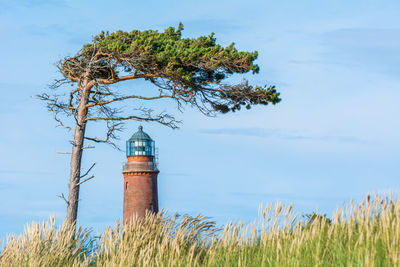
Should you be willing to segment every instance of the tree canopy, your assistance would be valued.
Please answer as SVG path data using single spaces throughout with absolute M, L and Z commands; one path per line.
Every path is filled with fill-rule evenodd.
M 167 90 L 173 93 L 171 98 L 197 106 L 203 113 L 210 114 L 215 110 L 223 113 L 239 110 L 242 105 L 249 109 L 254 104 L 261 104 L 276 103 L 280 101 L 279 94 L 274 87 L 250 86 L 246 80 L 236 85 L 224 84 L 223 80 L 235 73 L 259 73 L 259 66 L 253 62 L 257 59 L 258 52 L 240 52 L 235 48 L 234 43 L 226 47 L 217 44 L 213 32 L 208 36 L 203 36 L 196 38 L 182 38 L 183 25 L 181 23 L 177 29 L 170 27 L 163 32 L 151 30 L 142 31 L 134 30 L 130 32 L 117 31 L 112 33 L 102 32 L 93 38 L 93 43 L 84 45 L 81 51 L 76 56 L 65 59 L 60 66 L 60 70 L 66 79 L 77 82 L 82 82 L 85 75 L 96 84 L 109 85 L 124 80 L 142 78 L 147 79 L 161 89 L 163 94 Z

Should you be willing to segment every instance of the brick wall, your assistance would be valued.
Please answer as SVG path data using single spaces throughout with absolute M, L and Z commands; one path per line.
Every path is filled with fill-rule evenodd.
M 158 212 L 158 199 L 157 178 L 158 172 L 145 172 L 138 171 L 134 172 L 124 172 L 124 195 L 123 220 L 125 224 L 132 216 L 135 213 L 140 216 L 144 216 L 146 211 L 151 209 L 155 212 Z M 140 156 L 128 157 L 128 162 L 144 162 L 153 161 L 153 157 Z

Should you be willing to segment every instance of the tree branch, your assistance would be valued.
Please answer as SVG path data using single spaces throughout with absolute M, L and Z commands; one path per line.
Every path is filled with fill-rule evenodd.
M 153 121 L 172 128 L 173 129 L 175 129 L 180 128 L 176 125 L 182 121 L 177 121 L 170 115 L 163 113 L 160 114 L 156 117 L 151 117 L 151 110 L 146 110 L 146 112 L 148 116 L 146 117 L 133 116 L 119 117 L 89 117 L 85 120 L 91 121 L 89 120 L 98 121 L 123 121 L 127 120 L 146 121 Z
M 78 178 L 82 178 L 86 176 L 87 174 L 88 176 L 88 174 L 96 164 L 97 163 L 93 163 L 93 164 L 84 175 L 83 175 Z
M 85 149 L 91 149 L 96 147 L 94 146 L 89 146 L 91 145 L 83 147 L 82 146 L 83 151 Z
M 121 101 L 127 99 L 131 99 L 150 100 L 154 100 L 164 98 L 174 98 L 170 95 L 162 95 L 154 97 L 145 97 L 133 95 L 129 95 L 131 96 L 127 96 L 116 98 L 109 100 L 101 102 L 96 102 L 86 105 L 87 108 L 95 106 L 105 105 L 114 102 Z
M 60 195 L 58 195 L 56 196 L 64 200 L 67 205 L 69 205 L 69 202 L 65 197 L 63 193 Z
M 74 90 L 70 92 L 69 106 L 72 106 L 73 99 L 76 92 L 80 91 L 80 88 L 79 87 Z
M 113 84 L 121 81 L 128 80 L 143 78 L 148 78 L 159 77 L 160 75 L 160 73 L 157 73 L 153 74 L 137 74 L 127 75 L 119 77 L 117 77 L 113 79 L 103 79 L 105 78 L 100 79 L 96 79 L 95 81 L 100 84 Z
M 117 137 L 114 132 L 121 131 L 122 127 L 122 123 L 120 122 L 114 122 L 106 121 L 107 129 L 106 139 L 99 139 L 96 137 L 83 137 L 87 140 L 92 141 L 98 143 L 106 143 L 111 145 L 115 148 L 119 150 L 121 149 L 113 142 L 109 140 L 118 139 L 118 135 Z
M 75 111 L 76 109 L 76 107 L 68 105 L 64 103 L 58 101 L 58 99 L 59 95 L 54 95 L 53 98 L 49 95 L 45 93 L 44 94 L 38 95 L 36 95 L 37 98 L 43 101 L 49 102 L 47 104 L 47 106 L 48 110 L 53 111 L 56 109 L 57 109 L 61 110 L 65 112 L 70 111 L 68 112 Z
M 78 186 L 84 183 L 85 182 L 89 181 L 90 180 L 96 176 L 93 175 L 88 178 L 84 180 L 79 182 L 79 183 L 76 184 L 76 186 Z
M 54 112 L 54 117 L 55 121 L 59 123 L 60 124 L 56 127 L 61 127 L 67 129 L 69 131 L 70 131 L 73 129 L 69 126 L 65 126 L 60 119 L 57 118 L 57 113 L 59 112 Z
M 85 137 L 86 140 L 92 141 L 98 143 L 110 143 L 110 141 L 102 139 L 98 139 L 97 137 Z
M 58 154 L 68 154 L 69 155 L 73 153 L 69 152 L 62 152 L 54 151 Z

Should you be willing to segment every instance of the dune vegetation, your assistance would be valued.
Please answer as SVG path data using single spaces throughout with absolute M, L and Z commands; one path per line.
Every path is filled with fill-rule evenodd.
M 54 218 L 42 223 L 33 223 L 27 226 L 24 233 L 18 236 L 10 235 L 3 241 L 0 254 L 0 266 L 221 266 L 400 266 L 400 199 L 390 196 L 368 196 L 360 203 L 351 203 L 336 210 L 330 219 L 323 215 L 314 214 L 303 216 L 296 214 L 292 207 L 278 203 L 260 207 L 259 216 L 253 223 L 229 223 L 219 229 L 209 218 L 200 216 L 195 217 L 171 215 L 162 212 L 158 214 L 149 214 L 144 218 L 133 218 L 130 224 L 123 227 L 118 223 L 107 229 L 99 236 L 95 236 L 88 230 L 77 228 L 76 233 L 67 225 L 56 227 Z

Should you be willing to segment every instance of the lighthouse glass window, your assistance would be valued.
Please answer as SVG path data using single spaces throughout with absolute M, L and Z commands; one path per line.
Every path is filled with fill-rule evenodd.
M 145 149 L 144 145 L 142 141 L 135 141 L 135 155 L 144 155 L 144 151 Z
M 127 151 L 127 156 L 131 156 L 136 154 L 135 153 L 134 143 L 129 141 L 127 143 L 127 148 L 126 153 Z
M 152 143 L 148 141 L 135 141 L 134 144 L 134 155 L 152 155 Z
M 127 144 L 127 156 L 131 156 L 136 155 L 141 156 L 139 155 L 154 156 L 154 141 L 128 141 Z
M 145 144 L 145 154 L 147 155 L 151 155 L 152 153 L 152 143 L 148 141 L 146 141 Z

